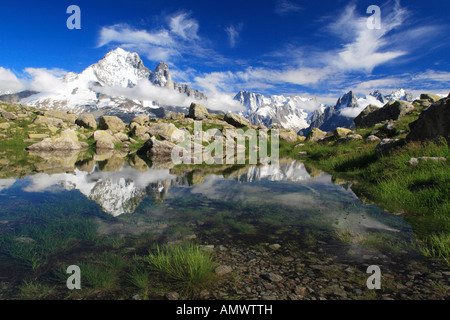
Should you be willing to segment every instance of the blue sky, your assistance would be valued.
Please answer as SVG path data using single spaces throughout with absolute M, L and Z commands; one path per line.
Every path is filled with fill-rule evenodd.
M 41 69 L 53 74 L 62 74 L 68 71 L 80 72 L 103 57 L 110 50 L 120 46 L 126 50 L 138 52 L 147 67 L 152 70 L 160 60 L 167 62 L 171 69 L 174 79 L 206 92 L 235 93 L 241 89 L 267 94 L 293 94 L 309 96 L 316 95 L 325 102 L 332 102 L 348 90 L 353 90 L 360 96 L 377 89 L 387 92 L 401 87 L 414 92 L 432 92 L 445 94 L 450 91 L 450 62 L 448 58 L 450 46 L 450 24 L 448 20 L 450 1 L 442 0 L 413 1 L 378 0 L 362 1 L 297 1 L 293 0 L 235 1 L 161 1 L 157 0 L 127 1 L 84 1 L 78 0 L 22 1 L 3 1 L 0 12 L 0 40 L 2 47 L 0 54 L 0 90 L 25 88 L 33 75 L 32 69 Z M 66 27 L 67 7 L 74 4 L 81 8 L 81 30 L 70 30 Z M 368 29 L 366 20 L 372 16 L 366 12 L 369 5 L 378 5 L 381 14 L 380 29 Z

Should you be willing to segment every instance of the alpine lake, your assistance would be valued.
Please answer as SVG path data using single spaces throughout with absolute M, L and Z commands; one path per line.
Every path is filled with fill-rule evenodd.
M 199 299 L 276 300 L 413 299 L 449 299 L 449 266 L 421 254 L 412 226 L 400 215 L 384 211 L 377 206 L 360 200 L 352 190 L 352 182 L 333 179 L 330 175 L 293 159 L 281 159 L 279 165 L 222 165 L 174 166 L 169 163 L 153 163 L 134 154 L 122 154 L 116 150 L 101 155 L 86 152 L 42 153 L 37 154 L 14 150 L 1 150 L 0 158 L 0 299 Z M 200 285 L 165 278 L 148 266 L 148 257 L 162 248 L 190 246 L 208 254 L 212 262 L 212 276 Z M 69 266 L 79 266 L 81 289 L 69 289 L 67 285 L 71 273 L 66 272 Z M 379 269 L 378 288 L 371 287 L 376 281 L 373 266 Z

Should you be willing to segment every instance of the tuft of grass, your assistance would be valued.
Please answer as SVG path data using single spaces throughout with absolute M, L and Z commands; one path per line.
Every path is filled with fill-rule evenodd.
M 184 287 L 188 291 L 193 292 L 205 286 L 211 281 L 215 267 L 211 253 L 201 249 L 201 247 L 191 242 L 186 242 L 181 245 L 167 246 L 161 248 L 157 246 L 155 251 L 150 253 L 142 259 L 148 264 L 150 270 L 159 274 L 164 279 L 170 282 L 176 286 Z

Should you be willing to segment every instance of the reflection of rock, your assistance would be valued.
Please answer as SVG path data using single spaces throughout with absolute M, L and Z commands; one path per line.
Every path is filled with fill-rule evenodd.
M 49 173 L 50 174 L 55 173 L 70 172 L 75 170 L 75 164 L 78 158 L 80 151 L 78 150 L 73 150 L 69 151 L 54 151 L 50 152 L 46 151 L 30 151 L 30 155 L 31 154 L 38 156 L 45 161 L 36 161 L 34 164 L 36 171 L 41 172 Z
M 114 156 L 104 161 L 99 163 L 99 169 L 104 172 L 113 172 L 117 171 L 122 168 L 125 163 L 125 159 L 122 157 L 118 156 Z
M 137 171 L 144 172 L 148 171 L 149 169 L 147 165 L 144 160 L 143 160 L 138 156 L 135 154 L 134 154 L 130 157 L 129 162 L 130 166 L 137 170 Z
M 80 171 L 91 172 L 94 170 L 96 162 L 93 158 L 89 159 L 79 160 L 75 163 L 75 165 Z
M 321 175 L 325 173 L 325 172 L 321 170 L 311 166 L 307 165 L 305 165 L 305 167 L 307 171 L 312 178 L 314 178 Z

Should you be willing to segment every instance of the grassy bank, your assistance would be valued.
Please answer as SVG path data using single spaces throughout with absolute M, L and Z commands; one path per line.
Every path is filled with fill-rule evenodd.
M 345 143 L 307 143 L 300 149 L 307 152 L 306 163 L 329 173 L 335 177 L 357 182 L 352 188 L 362 199 L 376 204 L 389 212 L 404 214 L 405 218 L 412 226 L 419 240 L 418 245 L 425 255 L 442 258 L 448 262 L 450 251 L 450 198 L 449 194 L 450 186 L 450 166 L 448 161 L 423 161 L 413 167 L 407 164 L 412 157 L 442 157 L 449 158 L 449 148 L 446 141 L 420 143 L 416 142 L 406 143 L 401 139 L 398 145 L 391 153 L 383 155 L 377 155 L 375 151 L 376 143 L 366 143 L 362 141 L 356 141 Z

